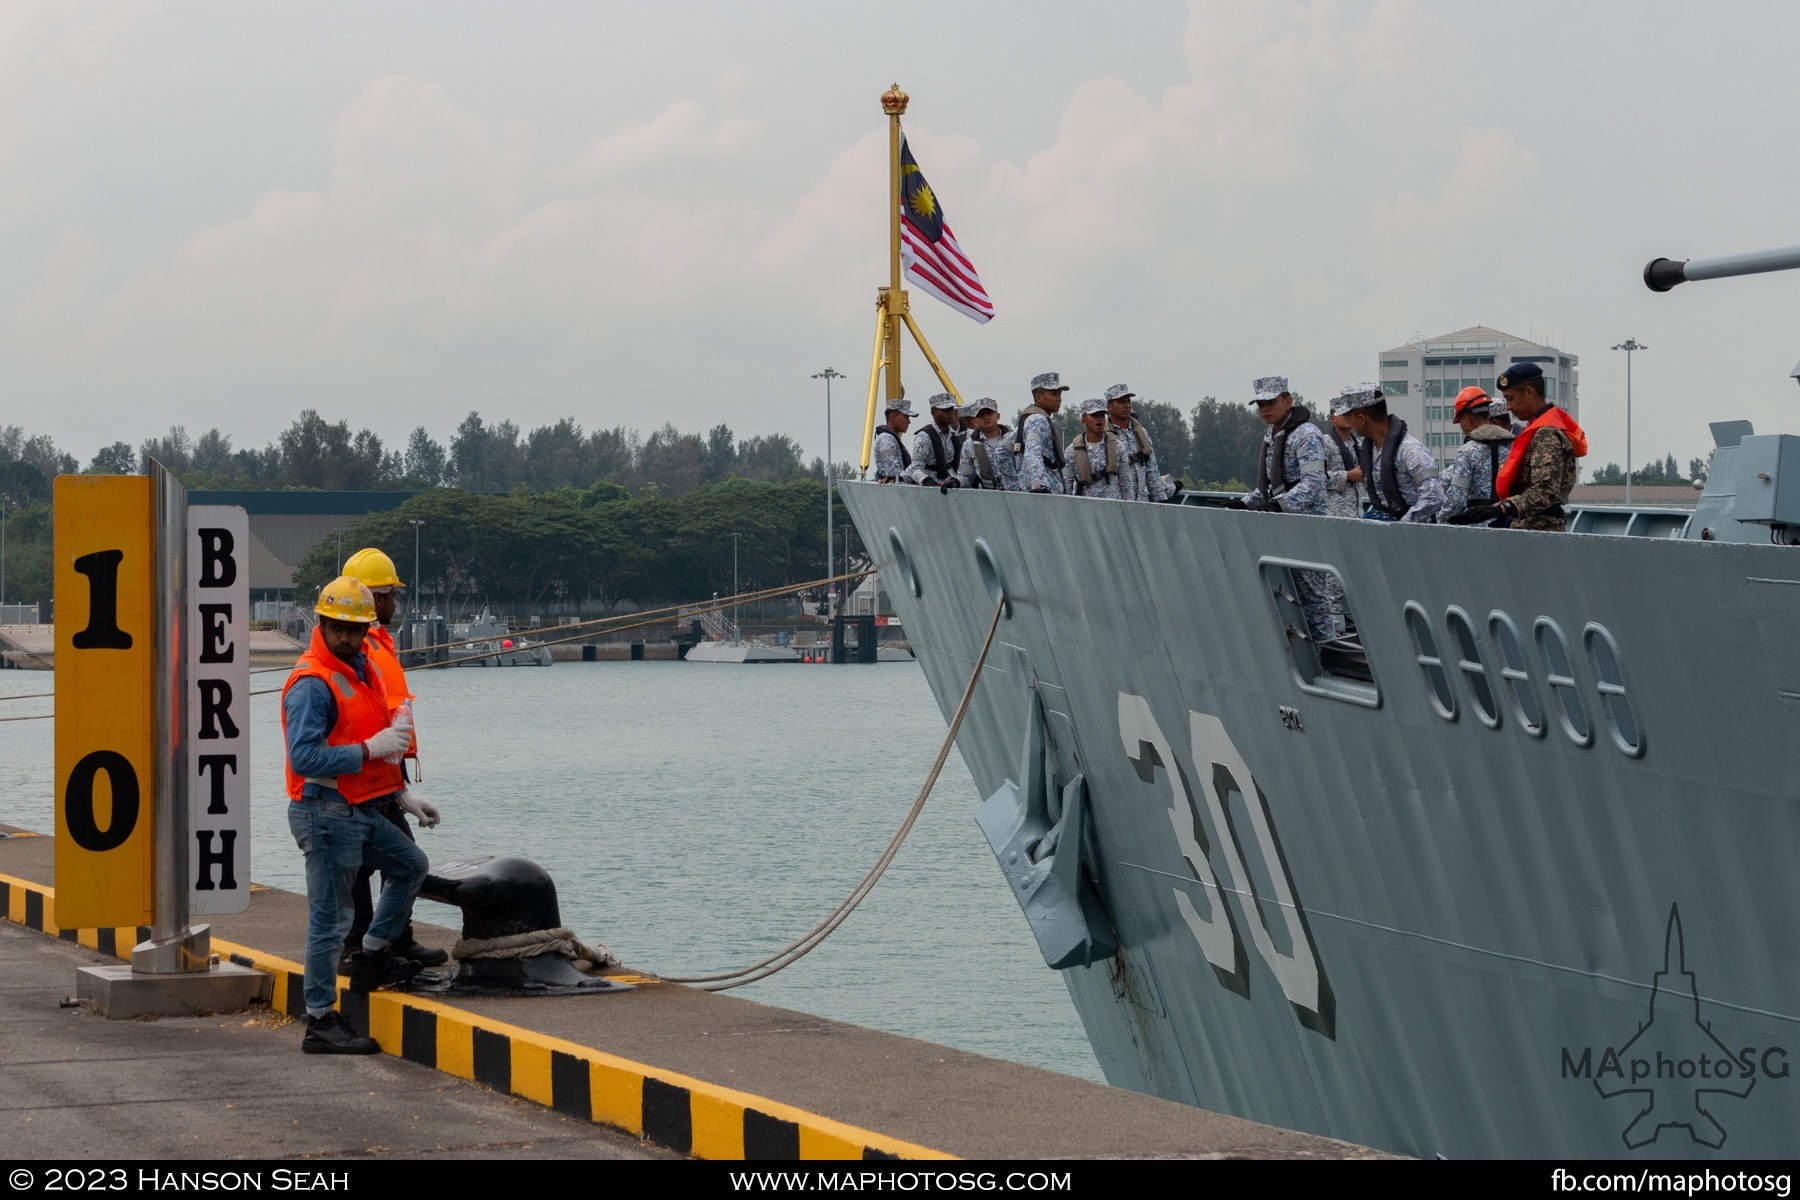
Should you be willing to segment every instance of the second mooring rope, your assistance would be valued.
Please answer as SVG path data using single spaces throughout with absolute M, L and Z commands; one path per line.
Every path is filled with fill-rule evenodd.
M 658 976 L 666 982 L 700 985 L 702 990 L 721 991 L 760 981 L 793 964 L 819 945 L 850 915 L 877 883 L 913 827 L 949 756 L 996 634 L 1005 605 L 1004 597 L 998 602 L 958 706 L 950 722 L 944 740 L 908 814 L 878 860 L 847 897 L 827 917 L 807 933 L 778 952 L 750 966 L 732 972 L 688 977 Z

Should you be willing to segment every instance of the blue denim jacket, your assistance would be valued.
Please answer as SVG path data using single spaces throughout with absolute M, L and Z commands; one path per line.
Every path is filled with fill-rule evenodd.
M 314 777 L 326 778 L 361 771 L 364 762 L 361 745 L 331 746 L 327 740 L 336 723 L 337 711 L 330 687 L 318 677 L 306 677 L 296 682 L 283 699 L 286 724 L 286 746 L 288 761 L 295 773 L 303 778 Z M 366 656 L 359 652 L 352 665 L 358 677 L 366 682 Z M 308 783 L 303 791 L 304 798 L 313 799 L 322 794 L 322 788 Z

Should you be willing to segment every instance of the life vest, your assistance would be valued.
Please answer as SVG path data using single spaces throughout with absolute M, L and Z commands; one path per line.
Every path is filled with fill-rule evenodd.
M 1092 456 L 1085 434 L 1071 443 L 1067 452 L 1069 460 L 1075 468 L 1077 480 L 1077 495 L 1082 494 L 1098 480 L 1116 479 L 1120 473 L 1121 442 L 1111 431 L 1103 435 L 1104 453 L 1104 468 L 1098 472 L 1093 469 Z
M 1399 520 L 1411 507 L 1405 500 L 1399 487 L 1396 468 L 1397 451 L 1408 433 L 1404 421 L 1391 416 L 1386 439 L 1381 448 L 1379 484 L 1374 470 L 1375 458 L 1372 439 L 1364 439 L 1358 449 L 1358 456 L 1370 497 L 1372 509 L 1382 511 L 1389 520 Z
M 1575 457 L 1585 457 L 1589 449 L 1584 431 L 1565 411 L 1554 405 L 1550 405 L 1515 436 L 1507 459 L 1496 478 L 1496 494 L 1499 499 L 1508 499 L 1524 488 L 1519 476 L 1523 472 L 1530 440 L 1540 428 L 1549 427 L 1561 431 L 1570 441 Z
M 364 646 L 367 664 L 380 678 L 391 714 L 397 712 L 404 702 L 414 698 L 408 686 L 392 633 L 384 626 L 378 623 L 371 627 Z M 417 759 L 416 729 L 409 741 L 406 757 Z
M 946 449 L 943 432 L 933 423 L 925 428 L 924 432 L 931 448 L 932 461 L 927 465 L 931 475 L 940 483 L 947 479 L 953 472 L 957 455 Z
M 1304 406 L 1294 405 L 1280 427 L 1271 438 L 1269 452 L 1260 458 L 1258 463 L 1257 490 L 1264 496 L 1271 499 L 1287 492 L 1289 484 L 1285 475 L 1285 450 L 1291 432 L 1310 419 L 1310 412 Z
M 318 678 L 330 688 L 336 711 L 336 723 L 325 739 L 330 746 L 356 746 L 391 725 L 390 707 L 378 672 L 370 667 L 368 683 L 357 677 L 353 667 L 331 653 L 316 625 L 307 651 L 298 660 L 283 689 L 282 721 L 285 746 L 287 721 L 285 705 L 286 694 L 299 680 L 309 677 Z M 334 786 L 347 802 L 354 804 L 394 794 L 406 787 L 401 765 L 372 759 L 364 762 L 359 771 L 335 777 Z M 293 801 L 301 801 L 306 779 L 294 773 L 290 762 L 285 766 L 287 793 Z
M 1109 424 L 1113 430 L 1129 430 L 1134 436 L 1138 448 L 1130 457 L 1131 461 L 1139 465 L 1147 464 L 1153 456 L 1154 452 L 1153 444 L 1147 431 L 1134 414 L 1127 426 L 1120 426 L 1109 420 Z
M 1056 435 L 1054 420 L 1049 412 L 1034 402 L 1021 411 L 1012 447 L 1015 459 L 1022 461 L 1025 453 L 1026 421 L 1033 414 L 1042 416 L 1050 430 L 1049 442 L 1052 454 L 1043 459 L 1044 465 L 1050 470 L 1060 472 L 1064 465 L 1062 449 Z
M 1350 444 L 1345 442 L 1334 424 L 1327 423 L 1327 432 L 1336 446 L 1346 472 L 1359 466 L 1358 453 Z M 1346 489 L 1352 497 L 1356 497 L 1356 502 L 1360 505 L 1360 485 L 1347 482 Z

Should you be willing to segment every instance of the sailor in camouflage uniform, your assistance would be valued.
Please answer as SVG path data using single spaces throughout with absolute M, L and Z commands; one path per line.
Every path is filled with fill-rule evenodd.
M 1461 389 L 1453 409 L 1453 418 L 1467 437 L 1443 472 L 1445 499 L 1438 516 L 1439 522 L 1455 524 L 1479 523 L 1472 519 L 1456 519 L 1471 511 L 1497 504 L 1495 485 L 1514 437 L 1511 430 L 1494 424 L 1490 416 L 1493 400 L 1480 387 L 1472 386 Z
M 1324 436 L 1310 420 L 1308 409 L 1294 404 L 1286 377 L 1272 376 L 1255 379 L 1252 404 L 1265 424 L 1256 489 L 1230 506 L 1255 510 L 1312 515 L 1326 515 L 1326 449 Z M 1340 615 L 1345 607 L 1341 584 L 1328 572 L 1293 571 L 1292 576 L 1312 639 L 1323 642 L 1342 635 Z
M 1359 518 L 1363 515 L 1362 484 L 1363 477 L 1357 455 L 1360 442 L 1350 425 L 1343 396 L 1333 399 L 1330 412 L 1331 430 L 1326 433 L 1326 513 L 1332 517 Z
M 1018 460 L 1024 491 L 1045 494 L 1062 494 L 1064 460 L 1052 417 L 1061 407 L 1063 392 L 1069 390 L 1067 385 L 1061 385 L 1058 372 L 1037 374 L 1030 382 L 1034 402 L 1022 412 L 1013 435 L 1012 453 Z
M 1010 430 L 999 422 L 999 409 L 991 398 L 981 398 L 969 403 L 971 428 L 956 477 L 939 489 L 945 492 L 951 487 L 1022 491 L 1020 472 L 1011 448 Z
M 1065 447 L 1063 477 L 1066 493 L 1093 498 L 1128 500 L 1138 499 L 1139 471 L 1126 455 L 1124 440 L 1115 429 L 1109 429 L 1107 402 L 1098 397 L 1083 401 L 1080 411 L 1082 431 Z
M 931 420 L 913 435 L 911 461 L 907 474 L 908 481 L 920 485 L 937 486 L 954 477 L 956 469 L 956 454 L 961 445 L 954 428 L 958 402 L 948 393 L 938 393 L 928 400 Z
M 1340 395 L 1355 434 L 1366 440 L 1359 448 L 1359 461 L 1371 502 L 1365 519 L 1431 524 L 1443 502 L 1443 486 L 1434 457 L 1419 440 L 1408 433 L 1404 421 L 1388 413 L 1385 397 L 1375 382 L 1348 385 Z
M 1509 517 L 1511 529 L 1561 532 L 1565 527 L 1564 506 L 1578 479 L 1578 459 L 1587 455 L 1586 434 L 1566 411 L 1545 401 L 1542 369 L 1533 362 L 1513 363 L 1496 381 L 1513 416 L 1528 423 L 1517 435 L 1495 485 L 1499 500 L 1494 514 Z
M 878 483 L 906 482 L 912 459 L 902 441 L 914 415 L 909 400 L 899 399 L 886 402 L 885 423 L 874 430 L 873 451 L 875 478 Z
M 1136 476 L 1134 498 L 1148 502 L 1162 502 L 1169 499 L 1175 490 L 1161 475 L 1150 436 L 1140 421 L 1133 415 L 1131 402 L 1135 395 L 1126 384 L 1117 384 L 1107 388 L 1104 397 L 1111 432 L 1118 437 Z

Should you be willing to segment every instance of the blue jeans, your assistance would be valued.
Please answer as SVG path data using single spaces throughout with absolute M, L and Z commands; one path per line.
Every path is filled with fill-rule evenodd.
M 380 814 L 346 802 L 336 791 L 327 791 L 317 797 L 288 803 L 289 828 L 305 858 L 309 920 L 304 962 L 304 1000 L 309 1015 L 320 1015 L 336 1006 L 339 956 L 353 919 L 352 883 L 365 862 L 382 872 L 382 885 L 367 937 L 382 942 L 391 941 L 402 929 L 428 869 L 427 855 Z

